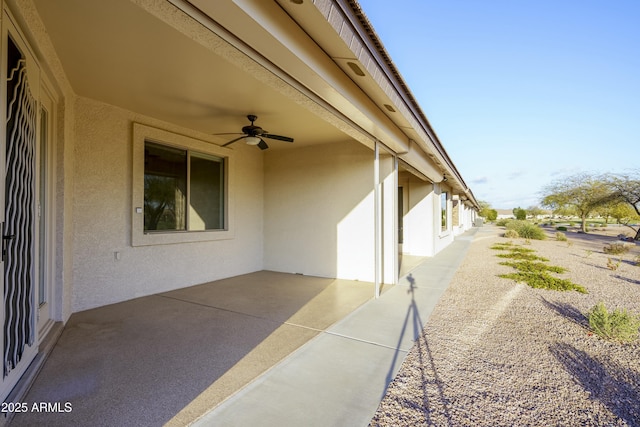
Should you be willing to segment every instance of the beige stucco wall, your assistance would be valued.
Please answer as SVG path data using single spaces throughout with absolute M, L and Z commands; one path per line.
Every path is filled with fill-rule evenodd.
M 76 100 L 73 241 L 73 312 L 168 290 L 250 272 L 262 269 L 263 228 L 262 223 L 263 190 L 262 181 L 262 157 L 259 151 L 242 145 L 234 149 L 236 172 L 235 195 L 235 237 L 227 240 L 135 247 L 131 246 L 132 188 L 132 125 L 134 121 L 196 138 L 204 136 L 115 107 L 85 98 Z M 120 259 L 116 259 L 115 252 L 120 253 Z
M 374 242 L 373 151 L 356 142 L 347 142 L 285 150 L 265 152 L 265 200 L 264 221 L 265 237 L 264 261 L 265 269 L 309 275 L 369 281 L 374 281 Z

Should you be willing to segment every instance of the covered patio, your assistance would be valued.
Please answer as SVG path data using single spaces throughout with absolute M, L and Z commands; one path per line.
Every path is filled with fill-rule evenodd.
M 254 425 L 363 425 L 367 423 L 436 304 L 465 255 L 478 229 L 474 228 L 457 237 L 453 243 L 434 257 L 426 259 L 403 277 L 398 285 L 385 288 L 381 298 L 372 298 L 374 284 L 366 282 L 328 279 L 263 271 L 115 304 L 74 314 L 30 391 L 22 400 L 30 402 L 70 402 L 71 412 L 16 414 L 11 426 L 128 425 L 148 426 L 169 425 Z
M 414 266 L 452 246 L 457 236 L 470 228 L 478 204 L 356 2 L 324 1 L 82 0 L 0 0 L 2 43 L 5 85 L 3 103 L 29 119 L 23 133 L 5 125 L 2 142 L 26 149 L 22 155 L 5 158 L 7 167 L 32 173 L 15 181 L 24 191 L 15 191 L 3 180 L 1 194 L 21 194 L 19 204 L 5 203 L 5 216 L 15 222 L 22 217 L 20 240 L 5 259 L 4 376 L 0 384 L 2 401 L 20 401 L 44 365 L 27 399 L 56 406 L 71 403 L 74 411 L 57 415 L 33 413 L 16 418 L 16 424 L 183 424 L 202 415 L 335 326 L 382 293 L 389 295 Z M 370 329 L 383 335 L 369 351 L 399 363 L 399 334 L 407 306 L 391 306 L 367 316 L 352 338 L 359 343 Z M 376 402 L 389 379 L 384 377 L 374 393 Z M 17 264 L 24 277 L 11 276 Z M 28 102 L 14 103 L 20 93 Z M 401 301 L 410 294 L 398 289 Z

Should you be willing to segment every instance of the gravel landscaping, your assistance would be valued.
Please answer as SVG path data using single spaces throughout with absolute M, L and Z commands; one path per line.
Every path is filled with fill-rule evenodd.
M 522 239 L 502 238 L 503 228 L 485 225 L 477 234 L 466 257 L 428 321 L 423 333 L 406 358 L 396 378 L 390 385 L 370 425 L 377 426 L 640 426 L 640 339 L 626 345 L 604 340 L 590 332 L 586 313 L 601 300 L 609 309 L 622 308 L 640 315 L 640 266 L 633 265 L 640 253 L 640 246 L 636 245 L 620 260 L 616 271 L 606 266 L 610 257 L 615 265 L 621 257 L 603 253 L 605 243 L 619 241 L 615 235 L 625 232 L 625 228 L 612 227 L 589 234 L 567 231 L 568 242 L 555 240 L 555 230 L 548 228 L 548 240 L 526 242 Z M 511 267 L 499 265 L 498 251 L 490 246 L 509 241 L 535 250 L 537 255 L 550 259 L 548 264 L 567 268 L 566 273 L 552 275 L 572 281 L 585 287 L 589 293 L 537 289 L 497 276 L 515 271 Z

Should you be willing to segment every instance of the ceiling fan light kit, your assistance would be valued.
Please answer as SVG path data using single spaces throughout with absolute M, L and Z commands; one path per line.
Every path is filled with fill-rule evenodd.
M 244 139 L 247 145 L 257 145 L 259 144 L 261 140 L 259 137 L 253 136 L 245 136 Z
M 268 138 L 291 143 L 295 140 L 293 138 L 279 135 L 271 134 L 261 128 L 253 124 L 257 120 L 257 116 L 253 115 L 248 115 L 247 117 L 251 124 L 243 127 L 242 130 L 242 136 L 234 139 L 222 145 L 223 147 L 227 147 L 233 143 L 243 139 L 247 145 L 257 145 L 262 150 L 269 148 L 263 138 Z

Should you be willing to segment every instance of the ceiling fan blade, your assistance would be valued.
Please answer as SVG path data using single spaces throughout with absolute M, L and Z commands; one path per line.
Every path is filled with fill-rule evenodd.
M 261 139 L 259 143 L 257 145 L 261 150 L 265 150 L 265 149 L 269 148 L 265 141 Z
M 264 133 L 260 136 L 263 137 L 278 140 L 286 142 L 294 142 L 294 138 L 278 135 L 276 135 Z
M 236 138 L 222 145 L 222 147 L 225 147 L 244 138 L 245 136 L 244 134 L 243 136 Z

